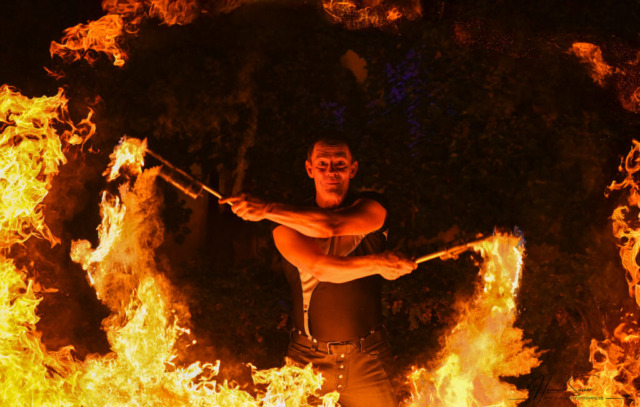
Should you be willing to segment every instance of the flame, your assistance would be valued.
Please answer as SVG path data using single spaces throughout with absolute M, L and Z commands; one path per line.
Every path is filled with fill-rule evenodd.
M 635 322 L 631 324 L 622 323 L 615 330 L 612 338 L 601 341 L 592 339 L 590 347 L 590 358 L 593 368 L 586 379 L 575 380 L 573 388 L 588 388 L 592 389 L 589 393 L 606 399 L 606 406 L 617 407 L 627 406 L 636 407 L 640 406 L 640 399 L 634 380 L 640 376 L 640 330 Z M 619 167 L 619 171 L 624 175 L 624 181 L 614 182 L 607 188 L 606 195 L 618 190 L 628 192 L 627 201 L 629 206 L 622 205 L 615 209 L 612 215 L 613 234 L 618 239 L 619 252 L 625 272 L 630 294 L 640 307 L 640 267 L 637 261 L 637 256 L 640 249 L 640 228 L 637 220 L 627 220 L 627 215 L 640 208 L 639 186 L 633 175 L 640 170 L 640 143 L 633 139 L 633 146 Z M 583 399 L 584 394 L 574 392 L 575 396 L 571 401 L 580 406 L 592 405 L 589 400 Z
M 574 43 L 569 51 L 574 54 L 584 63 L 590 65 L 591 69 L 590 75 L 595 82 L 602 86 L 604 83 L 605 79 L 615 72 L 615 69 L 605 63 L 602 54 L 600 47 L 593 44 L 577 42 L 579 43 Z
M 635 298 L 638 305 L 640 306 L 640 266 L 636 260 L 640 247 L 640 228 L 634 226 L 631 222 L 626 220 L 626 216 L 630 211 L 629 207 L 623 205 L 615 209 L 612 215 L 614 236 L 619 239 L 619 249 L 621 260 L 626 272 L 626 278 L 628 283 L 631 296 Z M 607 195 L 616 190 L 628 189 L 628 204 L 633 207 L 640 208 L 640 199 L 639 186 L 634 178 L 634 174 L 640 170 L 640 142 L 633 140 L 634 145 L 622 164 L 620 165 L 619 170 L 625 175 L 625 179 L 621 182 L 613 182 L 607 189 Z
M 164 24 L 171 25 L 177 24 L 182 25 L 191 23 L 199 15 L 199 7 L 196 1 L 192 0 L 152 0 L 149 13 L 150 17 L 156 17 L 162 20 Z
M 98 58 L 97 53 L 105 53 L 115 66 L 123 66 L 129 55 L 122 49 L 125 34 L 136 35 L 140 23 L 148 17 L 159 18 L 163 24 L 171 25 L 191 23 L 199 14 L 200 10 L 196 0 L 103 0 L 102 5 L 107 14 L 96 21 L 82 24 L 66 29 L 60 43 L 52 42 L 50 48 L 51 56 L 58 55 L 67 63 L 84 59 L 92 66 Z
M 640 405 L 640 399 L 634 381 L 640 374 L 640 360 L 637 355 L 640 348 L 640 331 L 637 326 L 630 326 L 624 323 L 616 328 L 613 340 L 607 339 L 601 342 L 592 339 L 590 347 L 590 361 L 594 367 L 587 380 L 575 379 L 567 390 L 573 393 L 572 400 L 577 406 L 584 406 L 603 405 L 607 407 L 621 407 L 625 406 L 636 407 Z M 592 395 L 601 399 L 593 402 L 587 398 Z M 581 393 L 575 389 L 592 389 L 587 393 Z
M 67 162 L 63 153 L 63 144 L 79 144 L 96 130 L 90 122 L 91 114 L 76 127 L 68 117 L 67 102 L 61 89 L 54 97 L 28 98 L 5 84 L 0 91 L 0 219 L 0 404 L 16 406 L 66 406 L 78 403 L 75 381 L 79 374 L 79 366 L 71 355 L 72 347 L 64 347 L 55 352 L 47 351 L 35 327 L 39 319 L 35 310 L 41 299 L 39 293 L 46 292 L 34 280 L 28 279 L 26 270 L 17 268 L 13 261 L 5 256 L 12 244 L 25 242 L 31 235 L 46 239 L 53 244 L 58 241 L 44 223 L 42 202 L 50 189 L 52 180 L 61 165 Z
M 384 1 L 374 1 L 372 5 L 366 6 L 357 4 L 357 0 L 323 0 L 323 6 L 330 19 L 335 23 L 344 25 L 348 29 L 354 30 L 366 28 L 378 28 L 390 25 L 403 16 L 409 20 L 413 20 L 421 15 L 421 6 L 419 1 L 410 1 L 408 6 L 400 7 L 389 5 Z
M 83 362 L 73 358 L 70 347 L 64 347 L 56 352 L 48 351 L 40 340 L 40 334 L 35 330 L 37 321 L 36 308 L 40 300 L 37 293 L 44 291 L 32 280 L 27 280 L 25 271 L 17 269 L 11 260 L 1 254 L 14 240 L 4 240 L 0 250 L 0 401 L 2 405 L 23 406 L 241 406 L 251 407 L 308 406 L 307 400 L 320 389 L 323 379 L 308 366 L 303 369 L 293 366 L 263 371 L 252 370 L 255 382 L 267 388 L 253 396 L 226 382 L 218 384 L 215 380 L 220 364 L 196 362 L 186 367 L 177 366 L 174 362 L 179 353 L 194 341 L 188 340 L 188 309 L 175 294 L 175 289 L 155 267 L 154 252 L 162 241 L 163 228 L 159 215 L 161 199 L 156 190 L 155 181 L 159 171 L 158 167 L 142 171 L 146 142 L 134 139 L 123 139 L 112 155 L 109 169 L 104 175 L 123 182 L 115 195 L 104 191 L 101 207 L 102 223 L 98 229 L 100 242 L 95 250 L 88 241 L 73 241 L 71 255 L 88 273 L 88 277 L 98 296 L 113 312 L 102 323 L 113 352 L 106 355 L 92 355 Z M 61 140 L 51 133 L 47 145 L 52 148 L 39 155 L 33 154 L 28 157 L 35 163 L 27 163 L 45 168 L 41 156 L 58 152 L 54 157 L 65 157 L 59 150 Z M 16 133 L 15 128 L 36 120 L 16 109 L 4 122 L 6 132 Z M 37 203 L 20 212 L 18 222 L 33 222 L 32 218 L 40 220 Z M 32 177 L 30 165 L 19 166 L 10 182 L 29 181 Z M 52 112 L 45 110 L 34 129 L 47 128 L 54 119 L 46 117 Z M 336 407 L 337 394 L 333 393 L 319 399 L 325 407 Z M 0 207 L 3 218 L 14 211 L 10 204 Z M 48 99 L 28 100 L 18 95 L 19 101 L 37 103 Z M 22 140 L 16 139 L 12 146 L 18 148 Z M 59 93 L 58 103 L 66 102 Z M 52 105 L 53 112 L 61 106 Z
M 58 242 L 44 222 L 42 201 L 48 193 L 53 178 L 58 172 L 59 166 L 67 161 L 63 153 L 63 143 L 78 144 L 90 137 L 96 129 L 90 121 L 92 113 L 76 127 L 68 117 L 67 101 L 61 88 L 56 96 L 29 99 L 7 85 L 3 85 L 0 89 L 0 194 L 0 248 L 23 242 L 33 235 L 47 239 L 53 244 Z
M 41 300 L 36 294 L 43 290 L 32 280 L 27 280 L 27 272 L 17 269 L 12 261 L 0 255 L 0 378 L 0 404 L 15 406 L 67 406 L 77 402 L 74 382 L 78 375 L 78 367 L 70 353 L 73 347 L 65 347 L 56 352 L 48 352 L 40 340 L 40 335 L 35 329 L 39 319 L 36 315 L 36 308 Z
M 98 298 L 110 308 L 112 314 L 102 322 L 112 351 L 106 355 L 92 355 L 82 362 L 72 357 L 70 346 L 54 351 L 46 350 L 36 329 L 40 287 L 1 253 L 12 244 L 22 242 L 32 235 L 54 240 L 44 223 L 41 206 L 59 165 L 64 163 L 63 142 L 80 144 L 95 131 L 88 118 L 77 127 L 67 118 L 66 101 L 61 92 L 54 98 L 29 99 L 4 86 L 1 93 L 2 129 L 0 186 L 12 199 L 0 205 L 1 232 L 0 251 L 0 336 L 0 401 L 18 406 L 191 406 L 306 407 L 316 399 L 325 407 L 337 406 L 338 393 L 317 397 L 323 379 L 310 365 L 303 369 L 289 364 L 283 368 L 252 372 L 253 381 L 264 388 L 254 396 L 227 382 L 217 383 L 216 378 L 220 363 L 195 362 L 187 366 L 179 366 L 175 360 L 194 341 L 190 338 L 188 309 L 170 283 L 156 268 L 155 251 L 161 244 L 164 232 L 159 212 L 162 201 L 155 184 L 159 167 L 143 170 L 146 141 L 126 138 L 116 147 L 105 175 L 110 182 L 118 181 L 117 193 L 103 192 L 101 206 L 102 222 L 98 228 L 99 244 L 95 249 L 87 240 L 72 243 L 71 258 L 82 265 Z M 476 247 L 486 259 L 482 268 L 484 287 L 448 339 L 442 366 L 435 371 L 417 370 L 410 376 L 415 388 L 412 405 L 476 405 L 493 403 L 500 398 L 526 396 L 510 385 L 500 382 L 499 376 L 524 374 L 539 363 L 535 349 L 525 347 L 521 331 L 512 327 L 515 316 L 515 295 L 522 266 L 523 251 L 515 237 L 498 236 Z M 56 128 L 67 126 L 67 130 L 58 135 Z
M 87 24 L 80 24 L 65 30 L 61 43 L 51 42 L 50 51 L 51 56 L 58 55 L 66 62 L 71 62 L 83 59 L 93 65 L 98 58 L 94 52 L 102 52 L 108 55 L 109 59 L 113 60 L 114 66 L 123 66 L 128 55 L 121 48 L 120 44 L 124 31 L 124 22 L 121 15 L 111 14 L 102 17 L 98 20 Z
M 214 379 L 220 364 L 196 362 L 186 367 L 174 366 L 173 361 L 184 348 L 183 343 L 190 331 L 183 327 L 189 320 L 188 308 L 176 297 L 169 281 L 156 270 L 153 251 L 162 243 L 163 229 L 159 214 L 161 199 L 156 190 L 155 181 L 160 167 L 143 170 L 146 141 L 124 138 L 111 156 L 111 164 L 105 174 L 108 180 L 125 179 L 116 197 L 104 192 L 101 207 L 103 221 L 99 228 L 100 245 L 94 250 L 88 241 L 73 241 L 71 255 L 88 273 L 88 277 L 98 296 L 112 311 L 111 316 L 102 322 L 113 352 L 107 355 L 87 359 L 78 383 L 82 391 L 80 398 L 84 404 L 94 406 L 141 405 L 264 406 L 306 406 L 308 397 L 321 388 L 322 378 L 311 370 L 311 365 L 304 369 L 292 366 L 264 371 L 253 371 L 254 383 L 267 385 L 267 391 L 256 398 L 225 383 L 218 385 Z M 335 405 L 336 394 L 323 397 L 323 401 L 327 407 Z
M 517 376 L 529 373 L 531 369 L 538 366 L 540 353 L 535 348 L 524 346 L 528 343 L 523 338 L 523 331 L 513 327 L 516 318 L 515 299 L 523 264 L 524 249 L 517 237 L 506 235 L 496 235 L 491 239 L 483 241 L 474 249 L 482 254 L 484 260 L 480 273 L 483 278 L 484 286 L 467 306 L 461 320 L 446 339 L 446 343 L 438 367 L 430 372 L 423 368 L 413 370 L 408 377 L 413 386 L 411 401 L 406 401 L 411 407 L 432 406 L 514 406 L 527 397 L 528 393 L 500 380 L 500 376 Z
M 2 86 L 0 93 L 0 207 L 0 405 L 18 406 L 190 406 L 303 407 L 321 386 L 323 379 L 308 366 L 303 369 L 293 366 L 263 371 L 253 370 L 254 381 L 267 387 L 253 396 L 226 382 L 216 383 L 219 364 L 197 362 L 185 367 L 175 366 L 174 359 L 187 345 L 183 339 L 190 334 L 184 326 L 189 318 L 187 307 L 178 300 L 170 283 L 155 269 L 154 252 L 162 240 L 163 227 L 159 219 L 160 198 L 155 189 L 155 180 L 160 168 L 142 171 L 145 141 L 125 138 L 111 157 L 112 161 L 106 176 L 123 181 L 116 194 L 103 193 L 102 208 L 103 221 L 99 228 L 100 245 L 94 250 L 87 241 L 73 242 L 72 257 L 82 265 L 99 298 L 111 308 L 112 314 L 102 323 L 113 351 L 106 355 L 92 355 L 84 361 L 75 360 L 68 345 L 56 351 L 47 350 L 36 327 L 38 320 L 36 310 L 44 290 L 6 255 L 11 245 L 23 242 L 31 236 L 57 241 L 43 222 L 42 203 L 61 164 L 66 163 L 62 144 L 80 144 L 94 133 L 95 127 L 89 122 L 91 114 L 76 127 L 68 118 L 66 99 L 61 90 L 56 96 L 29 99 L 8 86 Z M 320 398 L 324 407 L 336 407 L 337 393 Z
M 627 56 L 625 61 L 621 63 L 616 67 L 608 65 L 603 59 L 600 47 L 589 43 L 574 43 L 569 51 L 579 57 L 581 61 L 591 66 L 590 75 L 597 84 L 603 87 L 608 83 L 615 89 L 618 98 L 623 108 L 629 111 L 637 113 L 640 111 L 640 53 L 636 50 L 624 49 L 623 55 Z M 635 55 L 631 60 L 627 55 Z
M 128 139 L 125 137 L 115 149 L 114 153 L 110 155 L 111 161 L 109 168 L 103 175 L 107 175 L 107 180 L 112 181 L 120 175 L 119 171 L 124 166 L 126 166 L 132 170 L 135 176 L 142 172 L 142 168 L 144 164 L 144 155 L 146 151 L 147 145 L 146 139 L 142 141 L 138 139 Z

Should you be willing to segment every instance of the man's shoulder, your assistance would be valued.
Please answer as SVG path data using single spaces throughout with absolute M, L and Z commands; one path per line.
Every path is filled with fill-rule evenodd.
M 360 199 L 369 199 L 378 202 L 386 211 L 385 215 L 385 219 L 382 227 L 376 231 L 371 233 L 384 233 L 385 238 L 386 240 L 386 234 L 389 228 L 390 210 L 389 203 L 384 194 L 376 191 L 370 190 L 363 190 L 357 192 L 352 195 L 352 201 L 350 204 L 356 203 L 355 202 Z
M 388 212 L 389 208 L 389 204 L 387 200 L 383 194 L 379 192 L 371 190 L 362 190 L 364 191 L 359 191 L 352 194 L 351 200 L 351 204 L 355 202 L 360 199 L 369 199 L 380 203 Z

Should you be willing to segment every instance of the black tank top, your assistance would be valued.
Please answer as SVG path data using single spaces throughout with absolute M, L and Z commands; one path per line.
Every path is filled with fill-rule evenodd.
M 362 337 L 382 322 L 381 297 L 381 275 L 375 275 L 340 284 L 320 282 L 312 276 L 302 272 L 283 258 L 283 268 L 291 289 L 293 303 L 292 316 L 294 328 L 322 341 L 344 341 Z M 325 252 L 337 255 L 358 256 L 379 253 L 385 250 L 389 215 L 388 204 L 382 195 L 374 192 L 362 192 L 348 195 L 338 208 L 350 206 L 360 198 L 372 199 L 380 203 L 388 211 L 383 227 L 377 231 L 361 236 L 340 236 L 329 238 L 314 238 Z M 314 198 L 306 202 L 311 206 L 317 206 Z M 307 308 L 308 316 L 307 324 L 305 324 L 305 308 Z

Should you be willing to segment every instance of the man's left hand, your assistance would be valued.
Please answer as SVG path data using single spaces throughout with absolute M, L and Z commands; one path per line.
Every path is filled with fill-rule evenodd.
M 219 204 L 232 203 L 232 211 L 238 216 L 244 220 L 251 221 L 260 221 L 264 219 L 270 208 L 271 204 L 265 202 L 257 198 L 245 193 L 243 193 L 236 195 L 219 200 Z

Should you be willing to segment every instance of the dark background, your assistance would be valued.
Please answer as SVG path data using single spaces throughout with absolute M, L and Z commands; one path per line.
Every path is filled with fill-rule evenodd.
M 589 342 L 608 338 L 625 313 L 636 311 L 635 302 L 630 298 L 608 219 L 621 196 L 604 197 L 605 186 L 619 177 L 616 169 L 638 131 L 638 116 L 619 105 L 620 84 L 611 79 L 601 88 L 590 79 L 589 68 L 568 52 L 573 42 L 586 41 L 602 46 L 604 59 L 612 65 L 635 67 L 640 6 L 634 2 L 592 1 L 422 1 L 423 17 L 380 29 L 351 31 L 329 21 L 317 2 L 269 1 L 248 3 L 227 14 L 208 13 L 186 26 L 161 26 L 149 19 L 125 43 L 132 56 L 121 69 L 102 57 L 93 67 L 82 61 L 68 65 L 48 55 L 49 42 L 60 39 L 64 29 L 103 16 L 99 1 L 11 1 L 0 4 L 0 84 L 10 84 L 29 96 L 54 95 L 59 86 L 65 87 L 73 117 L 84 116 L 92 103 L 99 132 L 82 151 L 73 147 L 45 203 L 47 222 L 63 243 L 51 249 L 46 242 L 29 241 L 20 251 L 34 258 L 39 281 L 60 291 L 46 294 L 39 310 L 43 340 L 50 349 L 73 343 L 78 357 L 110 351 L 99 323 L 109 312 L 95 297 L 80 268 L 68 256 L 71 239 L 96 239 L 100 193 L 109 153 L 123 135 L 148 139 L 152 148 L 178 166 L 194 172 L 227 195 L 234 185 L 269 200 L 297 202 L 313 195 L 313 185 L 303 171 L 305 143 L 319 132 L 339 132 L 353 139 L 361 168 L 353 187 L 383 190 L 392 205 L 390 247 L 419 256 L 497 229 L 522 228 L 527 242 L 527 258 L 519 296 L 517 324 L 534 346 L 547 351 L 533 374 L 513 380 L 521 389 L 540 374 L 555 376 L 550 387 L 561 387 L 568 378 L 589 372 Z M 196 344 L 185 358 L 211 361 L 221 357 L 230 377 L 242 381 L 247 374 L 240 361 L 264 368 L 280 366 L 287 344 L 289 293 L 266 222 L 246 224 L 211 199 L 194 203 L 164 184 L 167 237 L 158 257 L 171 263 L 170 279 L 189 299 Z M 385 316 L 401 367 L 434 363 L 442 335 L 457 322 L 453 304 L 471 297 L 478 272 L 469 254 L 456 261 L 431 261 L 412 274 L 385 285 Z M 340 60 L 350 49 L 366 61 L 367 78 L 361 85 Z M 60 81 L 47 76 L 43 66 L 66 71 Z M 249 165 L 240 184 L 235 170 L 242 159 Z M 237 152 L 248 139 L 254 141 L 241 160 Z

